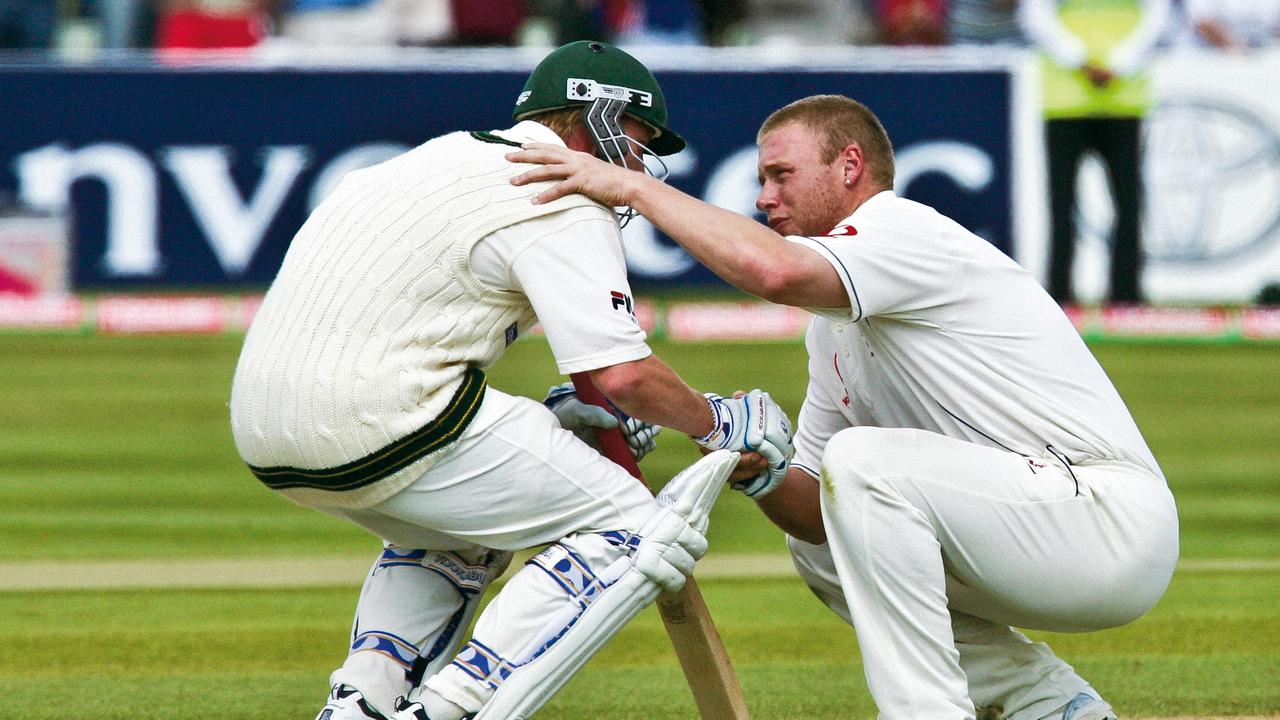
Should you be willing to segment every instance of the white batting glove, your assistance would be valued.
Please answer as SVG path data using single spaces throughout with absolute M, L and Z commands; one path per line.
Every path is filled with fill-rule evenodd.
M 769 493 L 782 482 L 794 451 L 789 418 L 768 393 L 757 388 L 739 398 L 727 398 L 714 393 L 705 394 L 715 416 L 716 427 L 707 435 L 693 440 L 700 445 L 711 450 L 724 449 L 741 452 L 757 452 L 770 464 L 767 470 L 748 480 L 732 483 L 732 487 L 753 498 L 759 498 Z
M 597 429 L 610 429 L 619 427 L 634 457 L 638 461 L 656 447 L 656 436 L 662 428 L 628 416 L 610 403 L 614 412 L 580 401 L 571 382 L 566 382 L 551 388 L 543 402 L 556 416 L 562 428 L 569 430 L 586 443 L 597 450 L 601 450 L 595 431 Z M 619 415 L 623 420 L 619 425 Z

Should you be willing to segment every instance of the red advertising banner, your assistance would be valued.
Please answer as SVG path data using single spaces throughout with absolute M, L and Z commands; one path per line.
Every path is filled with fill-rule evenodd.
M 96 328 L 103 333 L 218 333 L 228 330 L 227 300 L 220 296 L 110 296 L 101 298 L 97 303 Z

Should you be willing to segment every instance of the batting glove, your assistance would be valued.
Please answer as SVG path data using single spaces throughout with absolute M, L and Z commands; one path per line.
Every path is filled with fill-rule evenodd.
M 711 450 L 724 449 L 741 452 L 757 452 L 767 460 L 769 468 L 752 478 L 730 485 L 753 498 L 759 498 L 769 493 L 781 483 L 794 452 L 789 418 L 768 393 L 757 388 L 739 398 L 727 398 L 714 393 L 705 394 L 715 416 L 715 428 L 707 435 L 693 440 L 700 445 Z
M 601 450 L 596 434 L 596 429 L 610 429 L 619 427 L 634 457 L 638 461 L 656 447 L 656 436 L 663 428 L 629 416 L 610 403 L 612 411 L 580 401 L 571 382 L 566 382 L 551 388 L 543 402 L 556 416 L 561 427 L 571 431 L 584 442 L 597 450 Z

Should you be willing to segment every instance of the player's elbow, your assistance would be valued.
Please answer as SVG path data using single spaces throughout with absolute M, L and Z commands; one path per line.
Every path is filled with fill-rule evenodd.
M 603 394 L 621 407 L 625 408 L 632 404 L 634 399 L 645 394 L 644 386 L 648 375 L 644 370 L 642 361 L 622 363 L 590 371 L 591 380 Z
M 757 287 L 754 293 L 763 299 L 776 304 L 796 304 L 796 298 L 800 296 L 806 284 L 806 276 L 793 266 L 782 263 L 759 267 L 755 274 L 757 282 Z
M 753 260 L 750 272 L 754 280 L 754 287 L 748 291 L 775 304 L 799 307 L 847 307 L 848 296 L 840 277 L 830 262 L 816 252 L 800 245 L 787 244 L 772 254 Z

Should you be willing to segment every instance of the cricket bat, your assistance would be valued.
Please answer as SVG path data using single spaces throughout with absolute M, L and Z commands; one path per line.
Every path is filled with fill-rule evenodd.
M 696 703 L 702 720 L 749 720 L 749 715 L 742 691 L 723 644 L 694 578 L 690 577 L 680 592 L 662 593 L 655 601 Z M 625 469 L 643 484 L 643 476 L 621 431 L 617 428 L 609 430 L 597 429 L 597 435 L 605 456 Z M 580 401 L 608 409 L 607 400 L 594 385 L 586 372 L 570 375 Z

